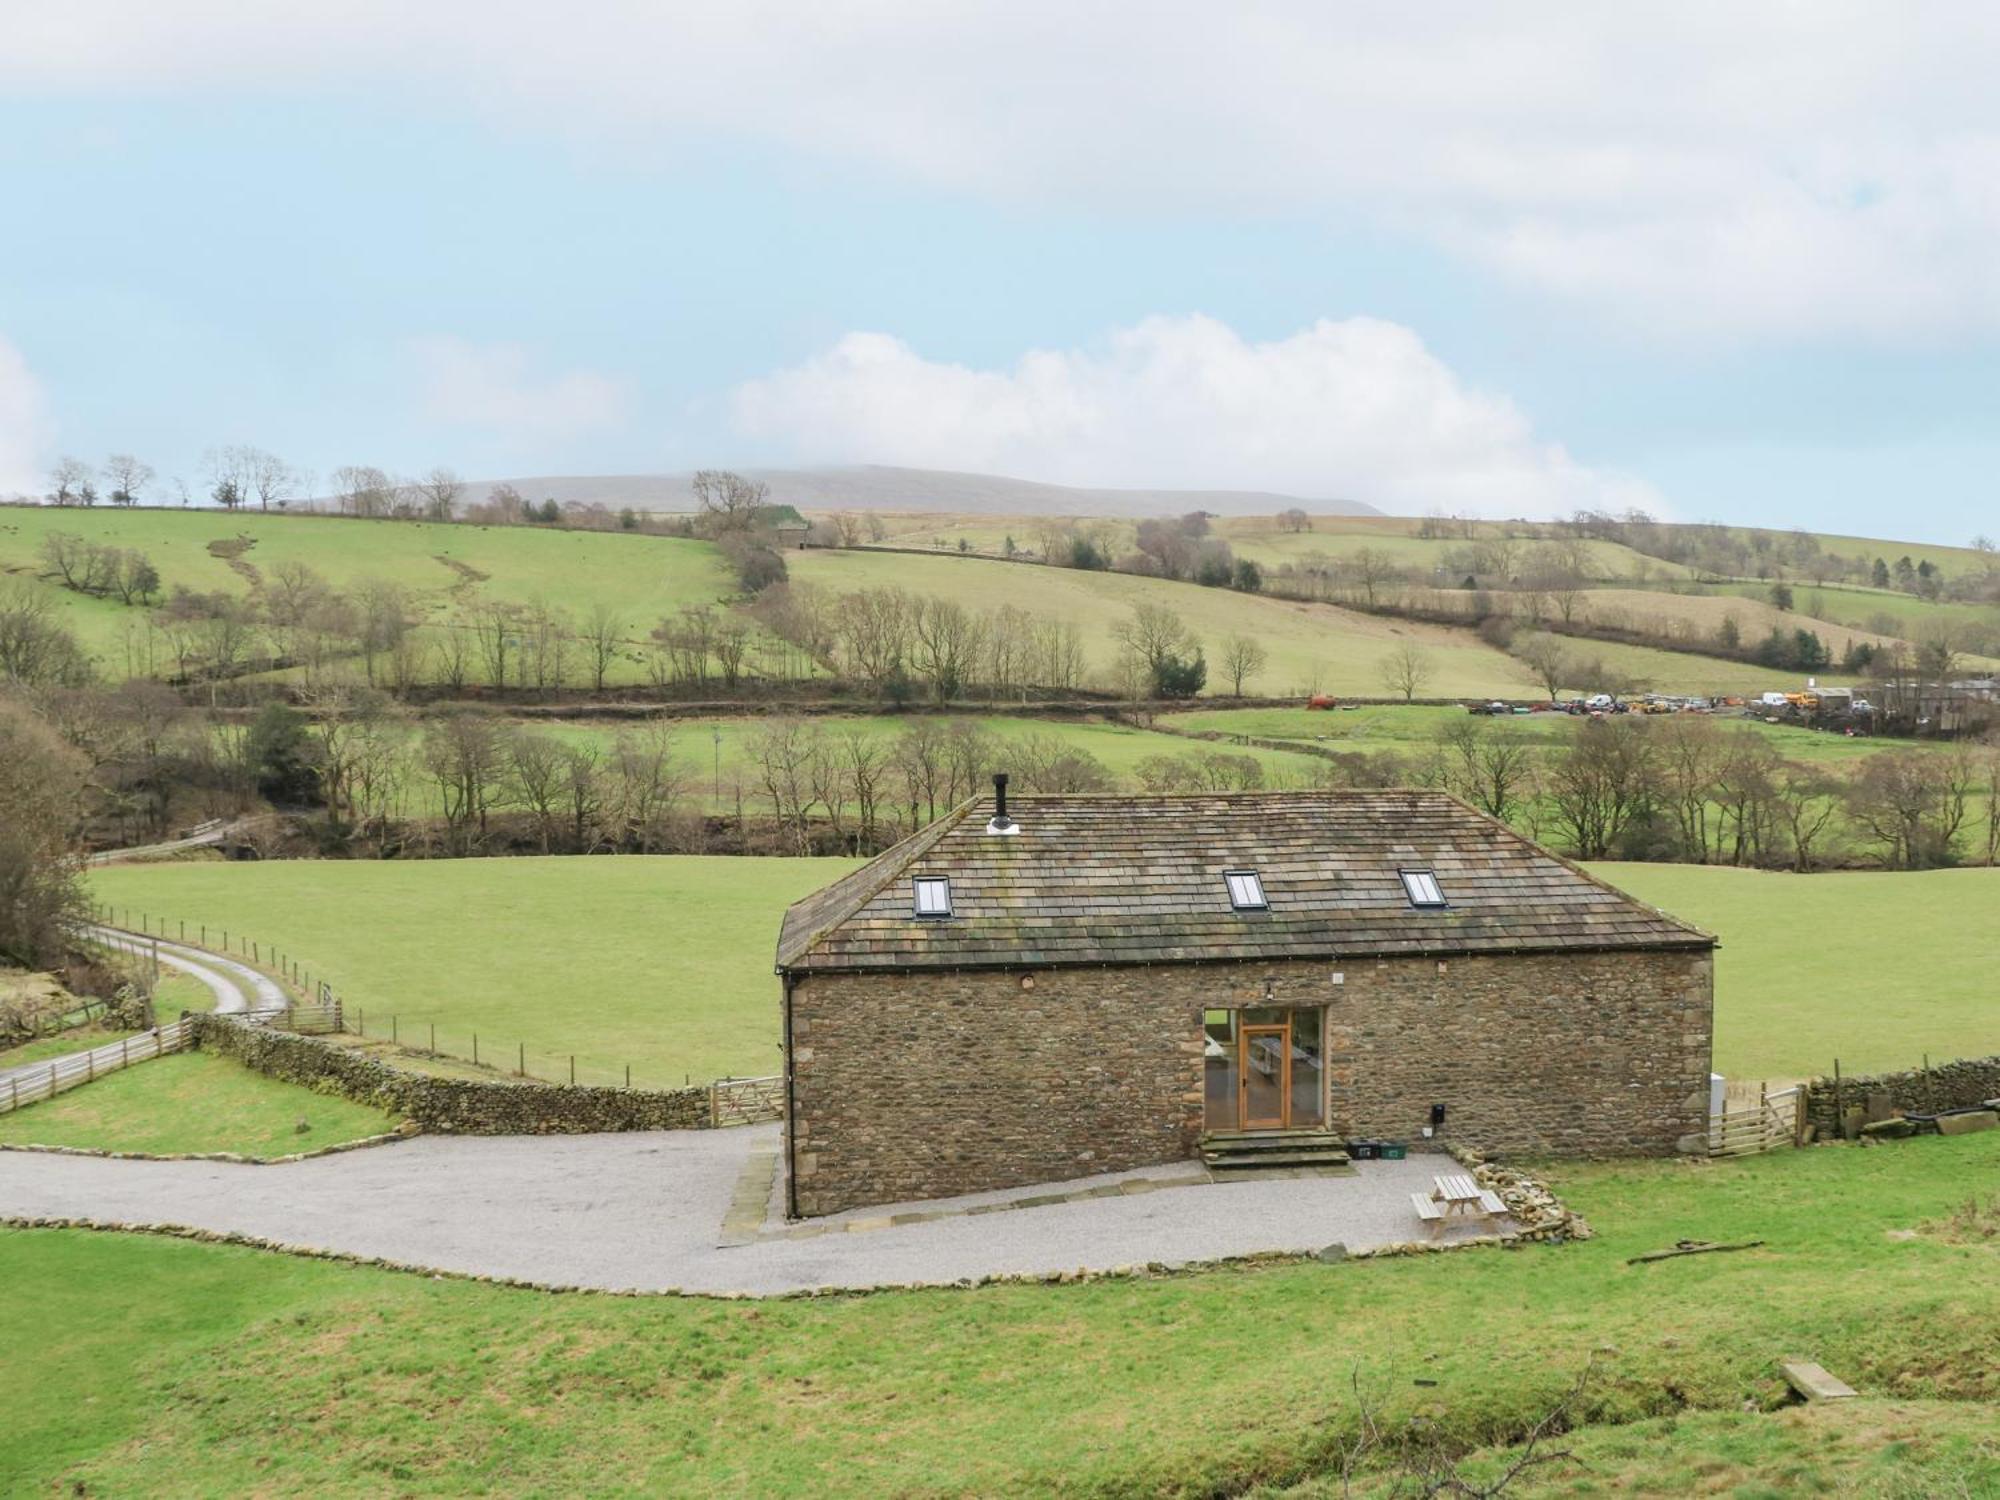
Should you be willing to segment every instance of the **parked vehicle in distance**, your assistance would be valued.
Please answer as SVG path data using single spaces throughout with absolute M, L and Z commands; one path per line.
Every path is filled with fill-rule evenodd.
M 1618 701 L 1611 693 L 1593 693 L 1583 700 L 1584 707 L 1587 711 L 1601 713 L 1615 712 L 1618 707 Z

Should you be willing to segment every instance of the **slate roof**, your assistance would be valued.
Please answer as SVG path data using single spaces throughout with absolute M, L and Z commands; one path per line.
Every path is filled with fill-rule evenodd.
M 1610 887 L 1445 793 L 1409 790 L 1351 790 L 1158 796 L 1014 796 L 1008 810 L 1022 830 L 1011 838 L 986 833 L 992 799 L 971 801 L 788 910 L 778 942 L 777 968 L 788 972 L 1152 962 L 1713 947 L 1713 937 Z M 954 915 L 942 920 L 914 917 L 911 881 L 920 874 L 949 876 Z M 1224 871 L 1257 870 L 1270 910 L 1240 913 L 1230 905 Z M 1398 872 L 1407 868 L 1433 871 L 1449 904 L 1443 909 L 1412 907 Z

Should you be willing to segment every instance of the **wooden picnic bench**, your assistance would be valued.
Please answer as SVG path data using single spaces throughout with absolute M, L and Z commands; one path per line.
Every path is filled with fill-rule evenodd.
M 1496 1193 L 1481 1188 L 1469 1174 L 1441 1174 L 1434 1178 L 1433 1191 L 1427 1195 L 1420 1192 L 1410 1194 L 1413 1208 L 1434 1239 L 1450 1222 L 1478 1219 L 1489 1221 L 1508 1214 L 1506 1206 Z

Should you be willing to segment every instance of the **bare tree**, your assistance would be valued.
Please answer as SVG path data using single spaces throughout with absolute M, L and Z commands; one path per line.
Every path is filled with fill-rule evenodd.
M 751 630 L 742 620 L 728 619 L 719 623 L 714 632 L 713 649 L 725 686 L 733 689 L 741 681 L 744 660 L 751 641 Z
M 755 754 L 759 779 L 779 828 L 787 832 L 795 854 L 811 854 L 810 817 L 818 798 L 814 783 L 815 762 L 819 759 L 819 730 L 791 717 L 768 721 L 756 743 Z
M 414 670 L 413 654 L 402 649 L 412 630 L 412 607 L 406 591 L 398 584 L 372 578 L 361 580 L 351 591 L 354 602 L 356 638 L 362 652 L 367 680 L 372 686 L 377 681 L 377 659 L 387 655 L 400 692 L 409 687 L 407 668 Z
M 106 460 L 103 473 L 110 486 L 107 497 L 113 505 L 130 506 L 137 504 L 144 490 L 155 478 L 155 470 L 132 454 L 114 452 Z
M 300 488 L 300 477 L 279 456 L 255 447 L 243 447 L 235 450 L 245 494 L 255 497 L 261 510 L 269 512 L 274 502 L 282 510 Z
M 1573 668 L 1571 653 L 1559 639 L 1551 635 L 1539 633 L 1524 637 L 1516 643 L 1513 654 L 1545 688 L 1549 699 L 1556 700 L 1562 688 L 1569 684 Z
M 51 471 L 51 502 L 59 506 L 88 505 L 94 502 L 93 472 L 89 465 L 69 454 L 58 459 Z
M 1390 690 L 1401 694 L 1406 702 L 1411 701 L 1433 676 L 1433 665 L 1431 655 L 1414 641 L 1403 641 L 1379 665 L 1380 678 Z
M 506 785 L 511 799 L 528 809 L 535 826 L 542 854 L 552 853 L 556 833 L 567 811 L 567 784 L 565 746 L 552 735 L 538 729 L 517 729 L 506 738 Z
M 0 702 L 0 958 L 34 969 L 60 962 L 72 928 L 87 908 L 75 854 L 75 834 L 82 820 L 87 761 L 23 703 Z
M 49 595 L 24 579 L 0 578 L 0 682 L 33 687 L 78 685 L 89 676 L 89 662 L 73 634 L 62 623 Z
M 753 524 L 757 513 L 766 503 L 769 493 L 768 485 L 748 480 L 731 471 L 701 470 L 694 475 L 692 489 L 706 529 L 713 534 L 745 530 Z
M 210 498 L 223 509 L 234 510 L 244 505 L 250 494 L 250 476 L 246 460 L 247 448 L 231 445 L 206 450 L 202 458 L 202 468 L 208 483 Z
M 1312 530 L 1311 518 L 1306 511 L 1298 507 L 1292 507 L 1280 512 L 1277 518 L 1279 524 L 1285 531 L 1295 534 L 1307 532 Z
M 613 810 L 623 845 L 645 854 L 663 846 L 689 778 L 682 762 L 676 758 L 671 730 L 665 721 L 653 720 L 635 729 L 621 730 L 615 738 L 610 759 Z
M 1231 680 L 1233 696 L 1242 697 L 1245 682 L 1265 669 L 1269 659 L 1269 652 L 1257 638 L 1243 634 L 1236 634 L 1227 638 L 1224 643 L 1221 661 L 1223 671 Z
M 1113 635 L 1145 670 L 1151 690 L 1158 693 L 1162 678 L 1191 652 L 1199 649 L 1192 633 L 1177 612 L 1165 605 L 1149 602 L 1135 606 L 1131 615 L 1114 627 Z
M 1448 791 L 1497 819 L 1505 820 L 1516 806 L 1532 771 L 1532 752 L 1520 737 L 1508 732 L 1493 732 L 1488 720 L 1467 716 L 1453 719 L 1438 733 L 1439 777 Z
M 335 469 L 332 476 L 335 503 L 343 514 L 366 518 L 382 518 L 392 515 L 397 502 L 398 485 L 384 470 L 371 466 L 348 465 Z
M 443 522 L 452 520 L 464 490 L 464 485 L 452 469 L 440 466 L 430 470 L 414 485 L 427 520 Z
M 1370 609 L 1376 608 L 1388 584 L 1400 577 L 1400 571 L 1392 554 L 1374 547 L 1363 547 L 1346 557 L 1340 565 L 1340 573 L 1359 591 L 1363 604 Z
M 586 621 L 583 633 L 591 662 L 593 686 L 600 693 L 604 690 L 608 672 L 622 642 L 625 623 L 623 616 L 608 601 L 600 600 L 594 603 Z
M 422 762 L 438 792 L 451 844 L 462 853 L 484 838 L 503 763 L 500 730 L 491 718 L 477 711 L 461 710 L 435 717 L 425 731 L 421 751 Z
M 980 654 L 982 624 L 978 616 L 957 601 L 934 597 L 920 599 L 911 617 L 912 665 L 917 672 L 930 682 L 935 700 L 941 705 L 961 695 L 970 684 L 970 677 Z

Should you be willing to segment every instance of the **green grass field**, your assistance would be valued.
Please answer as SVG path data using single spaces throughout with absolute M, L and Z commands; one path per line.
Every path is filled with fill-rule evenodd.
M 1905 873 L 1860 872 L 1803 876 L 1727 868 L 1648 864 L 1608 864 L 1594 867 L 1612 883 L 1723 938 L 1717 962 L 1716 1067 L 1733 1078 L 1784 1080 L 1831 1073 L 1836 1056 L 1848 1075 L 1917 1066 L 1927 1052 L 1933 1061 L 2000 1054 L 2000 1004 L 1995 1001 L 1993 978 L 2000 970 L 2000 937 L 1989 917 L 2000 901 L 2000 869 L 1971 869 Z
M 636 1082 L 657 1084 L 777 1071 L 777 997 L 771 954 L 785 905 L 853 866 L 852 861 L 660 856 L 365 863 L 317 861 L 117 867 L 92 873 L 93 890 L 113 904 L 272 940 L 334 985 L 376 1032 L 397 1014 L 405 1042 L 436 1021 L 441 1048 L 464 1054 L 476 1029 L 489 1059 L 507 1063 L 525 1043 L 532 1071 L 559 1073 L 572 1052 L 584 1077 L 616 1080 L 629 1062 Z M 2000 899 L 2000 870 L 1794 875 L 1716 867 L 1626 864 L 1600 867 L 1612 882 L 1719 935 L 1716 1067 L 1734 1078 L 1783 1080 L 1829 1072 L 1836 1056 L 1849 1074 L 1912 1066 L 1922 1060 L 2000 1054 L 2000 1022 L 1989 980 L 2000 968 L 2000 944 L 1988 919 Z
M 1303 707 L 1193 710 L 1174 714 L 1160 722 L 1192 732 L 1212 732 L 1364 750 L 1372 748 L 1419 749 L 1432 744 L 1440 731 L 1467 718 L 1462 707 L 1421 705 L 1401 706 L 1364 705 L 1335 711 L 1311 710 Z M 1912 742 L 1818 732 L 1792 725 L 1767 723 L 1755 717 L 1727 715 L 1712 720 L 1725 732 L 1747 732 L 1769 740 L 1788 760 L 1844 767 L 1884 750 L 1913 748 Z M 1587 719 L 1565 715 L 1540 714 L 1481 718 L 1486 732 L 1513 736 L 1551 749 L 1565 745 Z M 1941 749 L 1943 741 L 1914 742 L 1914 749 Z M 1637 721 L 1650 726 L 1669 720 L 1649 715 Z
M 673 755 L 688 778 L 688 797 L 706 811 L 733 811 L 737 785 L 750 812 L 770 811 L 762 790 L 756 749 L 772 717 L 743 715 L 672 721 Z M 1003 744 L 1033 738 L 1053 741 L 1095 757 L 1123 788 L 1138 789 L 1136 767 L 1149 757 L 1183 755 L 1204 749 L 1175 736 L 1100 719 L 1036 719 L 997 715 L 953 717 L 952 723 L 971 721 Z M 886 749 L 917 716 L 914 715 L 813 715 L 804 722 L 832 736 L 859 730 Z M 1264 768 L 1267 786 L 1294 786 L 1309 783 L 1318 766 L 1312 757 L 1280 750 L 1229 747 L 1231 753 L 1247 754 Z M 587 720 L 535 720 L 532 724 L 566 741 L 608 751 L 620 731 L 616 725 Z M 405 778 L 401 816 L 441 817 L 443 804 L 434 784 L 414 772 Z
M 229 1059 L 198 1052 L 184 1052 L 138 1064 L 44 1101 L 0 1116 L 0 1143 L 52 1145 L 161 1154 L 225 1152 L 257 1157 L 276 1157 L 361 1139 L 395 1129 L 396 1118 L 343 1099 L 322 1095 L 263 1076 Z
M 1403 644 L 1414 641 L 1428 653 L 1433 673 L 1422 692 L 1429 697 L 1523 696 L 1537 691 L 1527 668 L 1466 630 L 1391 619 L 1329 605 L 1292 601 L 1113 573 L 1091 573 L 974 558 L 859 552 L 811 552 L 792 555 L 793 576 L 839 591 L 890 584 L 988 609 L 1009 602 L 1037 614 L 1076 621 L 1084 632 L 1091 669 L 1107 671 L 1118 650 L 1113 632 L 1139 602 L 1163 603 L 1177 611 L 1203 643 L 1210 661 L 1210 693 L 1225 688 L 1218 671 L 1223 643 L 1232 633 L 1255 636 L 1269 651 L 1269 666 L 1246 684 L 1246 692 L 1304 696 L 1311 691 L 1378 697 L 1387 694 L 1380 667 Z M 1787 684 L 1781 674 L 1701 656 L 1642 647 L 1579 641 L 1578 655 L 1598 658 L 1610 669 L 1663 690 L 1720 693 Z
M 370 1033 L 387 1033 L 393 1015 L 402 1041 L 425 1041 L 435 1022 L 439 1049 L 467 1056 L 477 1032 L 482 1059 L 512 1066 L 525 1046 L 530 1073 L 561 1078 L 574 1054 L 581 1081 L 621 1082 L 629 1064 L 634 1085 L 660 1087 L 728 1075 L 761 1076 L 778 1072 L 778 985 L 772 969 L 779 922 L 787 904 L 852 868 L 854 860 L 632 856 L 376 862 L 197 863 L 104 869 L 91 874 L 92 888 L 103 901 L 279 944 L 292 959 L 335 984 L 353 1021 L 360 1012 Z
M 1551 1178 L 1598 1236 L 1570 1247 L 1218 1271 L 1165 1279 L 760 1302 L 550 1295 L 184 1242 L 70 1231 L 1 1230 L 0 1492 L 29 1494 L 1073 1494 L 1155 1496 L 1338 1494 L 1338 1456 L 1357 1428 L 1351 1380 L 1376 1393 L 1386 1426 L 1427 1416 L 1455 1447 L 1513 1441 L 1589 1361 L 1596 1366 L 1572 1439 L 1606 1467 L 1552 1472 L 1507 1492 L 1770 1496 L 1828 1492 L 1846 1474 L 1868 1495 L 1991 1495 L 1999 1482 L 1989 1404 L 2000 1399 L 2000 1286 L 1989 1246 L 1954 1242 L 1930 1228 L 2000 1172 L 2000 1134 L 1874 1148 L 1828 1147 L 1731 1162 L 1564 1165 Z M 1806 1444 L 1782 1401 L 1777 1361 L 1800 1354 L 1819 1360 L 1865 1396 L 1839 1410 L 1847 1436 Z M 1630 1267 L 1627 1257 L 1690 1237 L 1767 1242 L 1757 1250 Z
M 285 561 L 306 563 L 337 587 L 372 578 L 405 586 L 428 620 L 444 618 L 455 604 L 484 600 L 521 604 L 542 600 L 581 619 L 600 601 L 618 610 L 636 639 L 683 605 L 714 602 L 733 592 L 733 580 L 715 548 L 707 542 L 639 535 L 535 528 L 376 522 L 245 512 L 0 507 L 0 571 L 33 577 L 40 572 L 42 541 L 53 532 L 75 533 L 93 541 L 141 550 L 151 557 L 169 590 L 178 584 L 199 592 L 248 593 L 250 578 L 207 550 L 210 542 L 248 538 L 254 543 L 239 561 L 266 576 Z M 72 593 L 51 583 L 44 585 L 92 651 L 109 664 L 123 664 L 123 631 L 140 620 L 140 610 Z
M 626 644 L 610 668 L 609 681 L 626 686 L 645 680 L 639 646 L 655 623 L 685 605 L 714 603 L 734 591 L 728 570 L 713 545 L 691 540 L 556 529 L 391 523 L 247 512 L 0 507 L 0 571 L 38 581 L 42 541 L 56 530 L 147 552 L 170 587 L 241 594 L 285 561 L 306 562 L 343 589 L 370 578 L 401 584 L 417 606 L 421 631 L 434 635 L 459 607 L 485 601 L 560 606 L 579 622 L 600 602 L 619 614 Z M 1248 686 L 1263 693 L 1380 695 L 1382 663 L 1402 644 L 1415 640 L 1429 652 L 1434 673 L 1424 692 L 1434 696 L 1518 695 L 1533 690 L 1525 668 L 1468 631 L 1394 620 L 1342 609 L 1128 576 L 1016 565 L 975 556 L 813 551 L 787 554 L 794 576 L 838 590 L 891 584 L 988 608 L 1007 603 L 1079 624 L 1093 672 L 1104 674 L 1117 650 L 1110 632 L 1140 600 L 1167 603 L 1183 615 L 1208 648 L 1212 691 L 1223 687 L 1219 658 L 1226 637 L 1251 634 L 1269 650 L 1269 664 Z M 1322 518 L 1312 534 L 1279 533 L 1265 517 L 1224 522 L 1218 533 L 1261 562 L 1372 545 L 1415 567 L 1434 566 L 1455 543 L 1416 538 L 1412 521 L 1377 518 Z M 1577 650 L 1625 677 L 1668 692 L 1729 693 L 1792 685 L 1782 675 L 1687 653 L 1578 641 Z M 145 668 L 144 611 L 79 595 L 39 581 L 108 672 Z M 1023 519 L 911 517 L 890 538 L 902 544 L 968 543 L 996 552 L 1009 534 L 1025 546 L 1030 530 Z M 1607 581 L 1629 587 L 1676 578 L 1683 571 L 1608 543 L 1590 543 L 1594 568 Z M 1669 613 L 1719 602 L 1646 595 Z M 209 551 L 210 543 L 251 543 L 234 563 Z M 580 646 L 571 674 L 585 673 Z

